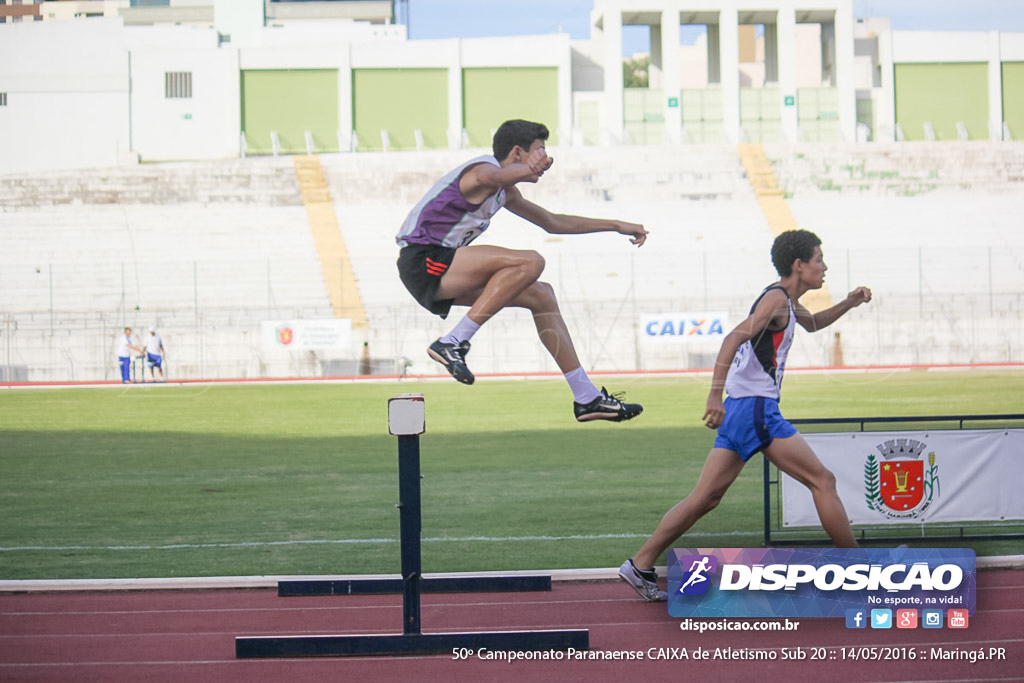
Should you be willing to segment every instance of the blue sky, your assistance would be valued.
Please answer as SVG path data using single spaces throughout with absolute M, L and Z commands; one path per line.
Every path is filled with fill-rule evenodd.
M 410 39 L 421 39 L 545 34 L 563 32 L 575 39 L 589 38 L 589 19 L 593 0 L 408 0 Z M 857 17 L 888 16 L 896 30 L 999 30 L 1005 32 L 1024 32 L 1024 4 L 1019 0 L 853 0 L 854 13 Z M 626 28 L 624 32 L 624 55 L 646 50 L 646 30 Z

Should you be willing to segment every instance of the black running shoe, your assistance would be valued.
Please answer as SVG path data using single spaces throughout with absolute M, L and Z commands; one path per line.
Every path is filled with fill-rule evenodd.
M 438 338 L 428 349 L 428 354 L 434 360 L 442 364 L 457 381 L 470 385 L 474 383 L 474 376 L 465 363 L 465 357 L 470 349 L 469 341 L 462 341 L 459 345 L 442 343 Z
M 622 394 L 610 395 L 602 386 L 601 395 L 588 404 L 574 403 L 574 413 L 577 421 L 582 422 L 605 419 L 617 422 L 631 419 L 639 415 L 643 410 L 643 406 L 639 404 L 631 404 L 625 403 L 618 397 Z

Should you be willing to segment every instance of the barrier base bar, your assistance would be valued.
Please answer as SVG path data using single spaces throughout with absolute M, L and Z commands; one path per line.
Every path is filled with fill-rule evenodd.
M 527 591 L 551 591 L 551 576 L 494 576 L 492 577 L 455 577 L 421 578 L 419 583 L 420 593 L 510 592 Z M 388 579 L 316 580 L 305 581 L 301 580 L 279 581 L 278 586 L 278 597 L 349 595 L 371 595 L 398 594 L 404 592 L 405 580 L 400 578 Z
M 278 658 L 303 657 L 452 654 L 460 650 L 478 653 L 483 650 L 496 651 L 588 650 L 589 646 L 589 630 L 584 629 L 494 632 L 480 632 L 378 635 L 343 635 L 260 637 L 236 637 L 236 658 Z

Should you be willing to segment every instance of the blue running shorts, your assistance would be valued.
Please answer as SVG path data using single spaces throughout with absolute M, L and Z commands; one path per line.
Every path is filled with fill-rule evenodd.
M 774 438 L 787 438 L 796 434 L 797 430 L 781 415 L 777 400 L 763 397 L 751 397 L 737 398 L 727 397 L 724 402 L 725 416 L 723 423 L 719 428 L 713 447 L 723 448 L 737 452 L 745 463 L 755 454 L 769 446 Z

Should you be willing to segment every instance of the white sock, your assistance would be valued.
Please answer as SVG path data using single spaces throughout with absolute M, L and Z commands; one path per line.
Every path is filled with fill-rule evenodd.
M 467 341 L 480 329 L 481 325 L 471 320 L 467 315 L 462 318 L 456 325 L 449 334 L 440 338 L 441 343 L 458 345 L 463 341 Z
M 588 404 L 602 394 L 591 381 L 582 367 L 581 367 L 564 374 L 564 376 L 574 396 L 574 401 L 581 404 Z

